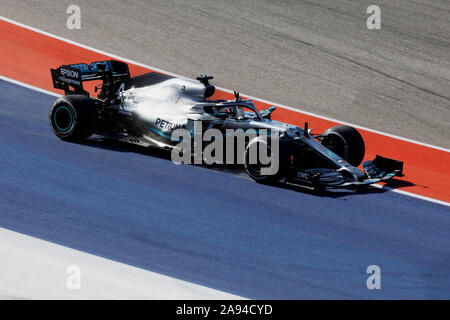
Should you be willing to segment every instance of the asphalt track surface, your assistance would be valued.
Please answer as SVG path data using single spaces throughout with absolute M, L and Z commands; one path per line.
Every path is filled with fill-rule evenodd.
M 0 227 L 5 228 L 148 270 L 248 298 L 270 299 L 285 298 L 450 298 L 450 217 L 448 207 L 378 189 L 358 193 L 341 190 L 319 194 L 311 194 L 297 189 L 259 185 L 242 175 L 194 166 L 173 164 L 164 153 L 96 139 L 83 144 L 65 143 L 54 136 L 48 125 L 48 110 L 55 97 L 0 80 L 0 160 L 3 164 L 0 168 Z M 366 285 L 366 268 L 373 264 L 381 266 L 382 290 L 367 290 Z
M 150 1 L 76 1 L 82 11 L 82 30 L 70 30 L 66 28 L 66 9 L 73 1 L 29 0 L 2 0 L 1 15 L 81 43 L 191 78 L 205 73 L 213 74 L 217 85 L 293 107 L 446 148 L 450 148 L 450 96 L 449 92 L 450 70 L 450 2 L 442 0 L 376 0 L 381 9 L 381 30 L 371 31 L 366 28 L 367 7 L 375 2 L 369 0 L 279 1 L 257 0 L 240 1 L 224 0 L 218 1 L 178 0 Z

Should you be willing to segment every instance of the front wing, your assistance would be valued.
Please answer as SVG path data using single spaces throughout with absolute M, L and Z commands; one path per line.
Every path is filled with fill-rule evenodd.
M 356 181 L 350 181 L 340 172 L 336 170 L 323 168 L 307 169 L 302 169 L 290 168 L 286 173 L 286 182 L 301 185 L 315 189 L 322 188 L 332 188 L 368 185 L 388 180 L 396 176 L 403 177 L 403 162 L 396 160 L 383 157 L 377 155 L 375 159 L 371 161 L 367 161 L 362 164 L 366 178 Z

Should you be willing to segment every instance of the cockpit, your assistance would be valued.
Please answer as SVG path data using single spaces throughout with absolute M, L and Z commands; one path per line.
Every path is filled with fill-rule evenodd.
M 204 111 L 212 115 L 217 118 L 228 119 L 233 119 L 241 121 L 244 120 L 262 120 L 262 117 L 257 110 L 249 106 L 241 105 L 217 105 L 213 106 L 204 106 Z

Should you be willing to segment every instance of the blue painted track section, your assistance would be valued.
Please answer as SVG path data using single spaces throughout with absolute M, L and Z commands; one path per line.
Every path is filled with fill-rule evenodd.
M 100 256 L 242 296 L 256 299 L 349 298 L 373 299 L 424 298 L 450 299 L 450 211 L 448 207 L 390 192 L 374 189 L 359 193 L 341 190 L 316 195 L 296 189 L 258 185 L 245 176 L 196 166 L 175 165 L 165 156 L 153 151 L 117 143 L 92 141 L 82 144 L 63 142 L 53 135 L 48 125 L 48 111 L 55 97 L 25 88 L 0 80 L 0 195 L 0 226 Z M 368 265 L 378 265 L 381 269 L 381 290 L 369 290 L 366 286 Z

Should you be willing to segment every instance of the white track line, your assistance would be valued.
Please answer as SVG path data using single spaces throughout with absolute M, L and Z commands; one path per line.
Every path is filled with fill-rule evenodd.
M 243 93 L 241 95 L 247 98 L 265 103 L 270 104 L 299 113 L 300 113 L 326 120 L 352 126 L 363 130 L 379 134 L 385 136 L 431 148 L 443 151 L 450 153 L 450 149 L 445 148 L 414 140 L 398 136 L 373 129 L 350 123 L 313 113 L 287 106 L 279 104 L 266 100 L 251 96 Z M 10 23 L 33 31 L 77 46 L 85 49 L 109 56 L 115 59 L 121 60 L 132 64 L 166 74 L 172 76 L 186 78 L 186 77 L 151 66 L 128 59 L 79 43 L 44 31 L 1 16 L 0 19 Z M 217 86 L 218 89 L 232 94 L 234 91 Z
M 57 97 L 61 97 L 62 95 L 31 85 L 14 79 L 0 75 L 0 80 L 3 80 L 29 89 L 40 92 L 45 94 L 50 95 Z
M 404 195 L 427 201 L 446 206 L 450 207 L 450 203 L 445 201 L 440 200 L 424 196 L 409 192 L 398 189 L 396 189 L 382 185 L 378 184 L 375 184 L 371 186 L 390 191 Z

